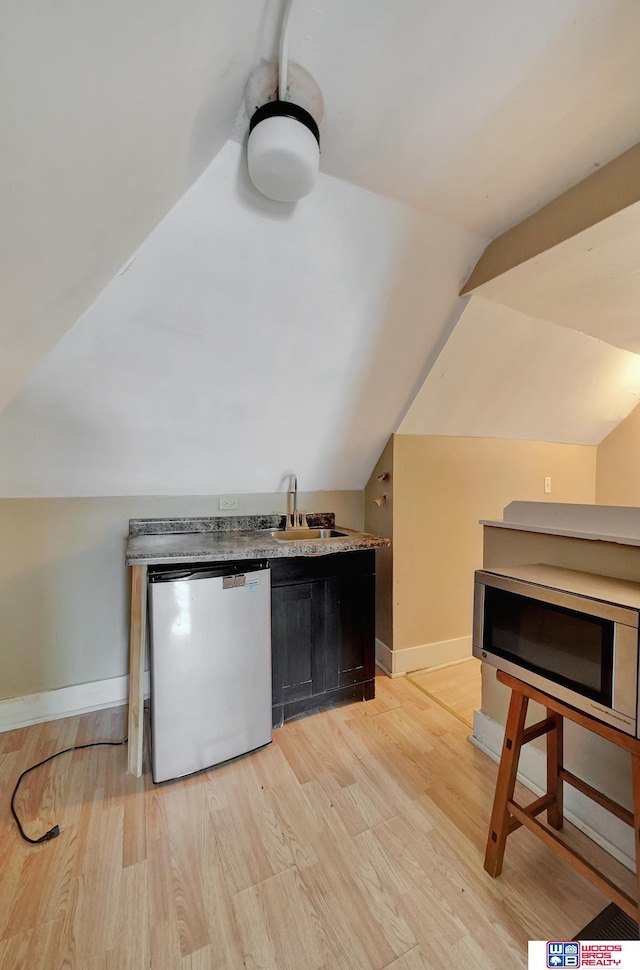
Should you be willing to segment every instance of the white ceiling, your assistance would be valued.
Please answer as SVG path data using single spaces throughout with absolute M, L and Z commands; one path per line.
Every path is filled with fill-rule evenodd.
M 0 409 L 7 403 L 54 344 L 65 333 L 224 144 L 240 104 L 246 79 L 257 56 L 264 0 L 134 0 L 65 0 L 65 4 L 23 0 L 0 3 L 0 213 Z
M 587 229 L 507 271 L 475 289 L 478 295 L 519 311 L 589 334 L 615 346 L 640 353 L 640 203 L 636 203 L 595 224 Z
M 295 0 L 290 52 L 317 80 L 325 100 L 321 171 L 444 220 L 437 232 L 407 229 L 414 217 L 393 215 L 406 227 L 369 257 L 368 242 L 353 230 L 363 250 L 340 252 L 338 277 L 324 276 L 329 296 L 346 286 L 356 303 L 340 305 L 347 340 L 359 338 L 351 358 L 357 376 L 343 366 L 331 387 L 334 424 L 343 418 L 337 404 L 348 403 L 349 413 L 340 448 L 327 439 L 307 460 L 325 470 L 347 461 L 346 479 L 362 484 L 374 445 L 397 420 L 456 315 L 456 294 L 478 235 L 440 253 L 440 238 L 453 238 L 461 225 L 488 238 L 513 224 L 640 139 L 637 92 L 640 88 L 640 4 L 629 0 L 379 0 Z M 49 444 L 54 468 L 58 439 L 45 429 L 69 421 L 65 447 L 79 449 L 72 421 L 86 422 L 82 440 L 89 441 L 95 420 L 100 438 L 110 406 L 99 378 L 74 388 L 74 341 L 114 348 L 126 360 L 125 332 L 141 335 L 154 313 L 176 360 L 176 333 L 189 328 L 179 314 L 166 317 L 156 295 L 156 282 L 169 306 L 183 293 L 182 283 L 167 291 L 168 267 L 149 281 L 142 311 L 140 292 L 118 307 L 118 319 L 103 318 L 99 337 L 94 316 L 82 317 L 70 341 L 55 346 L 230 137 L 242 115 L 244 85 L 261 58 L 274 55 L 281 0 L 138 0 L 132 5 L 123 1 L 69 0 L 63 5 L 26 0 L 0 5 L 0 204 L 3 217 L 0 227 L 0 408 L 15 400 L 3 419 L 4 446 L 29 480 L 29 438 Z M 225 179 L 224 166 L 209 214 L 222 241 L 235 219 L 250 235 L 233 252 L 255 263 L 259 241 L 266 264 L 281 247 L 240 219 L 239 210 L 265 215 L 256 199 Z M 128 417 L 131 449 L 148 431 L 146 407 L 160 394 L 154 363 L 140 358 Z M 267 221 L 272 231 L 297 221 L 321 241 L 336 235 L 339 211 L 319 208 L 320 194 Z M 220 390 L 261 385 L 265 361 L 251 357 L 241 373 L 229 367 L 220 376 Z M 271 347 L 283 339 L 283 328 L 272 324 L 286 301 L 286 287 L 268 308 L 263 343 Z M 213 491 L 199 439 L 183 455 L 202 471 L 197 491 Z M 250 315 L 256 304 L 250 277 L 239 282 L 235 313 Z M 395 343 L 384 308 L 391 292 L 405 315 Z M 312 421 L 326 399 L 310 393 L 297 402 L 301 421 Z M 206 357 L 211 349 L 197 322 L 188 345 L 191 358 Z M 219 322 L 210 289 L 206 301 L 190 308 L 196 318 Z M 133 375 L 108 363 L 113 386 Z M 187 411 L 179 406 L 176 428 L 164 414 L 176 442 Z M 326 260 L 320 245 L 299 251 L 309 259 Z M 182 390 L 165 381 L 162 391 L 176 402 Z M 238 428 L 246 436 L 251 415 L 240 410 Z M 384 355 L 397 371 L 389 382 L 382 366 Z M 349 444 L 361 432 L 366 444 L 355 454 Z M 271 414 L 271 435 L 282 412 L 281 401 Z M 428 287 L 414 300 L 422 268 Z M 106 463 L 101 490 L 114 487 Z M 411 249 L 410 273 L 397 254 Z M 190 268 L 181 262 L 177 277 L 188 281 Z M 136 472 L 129 487 L 133 493 L 145 478 Z M 306 353 L 317 354 L 317 332 Z M 307 454 L 299 437 L 293 452 Z
M 325 117 L 321 128 L 322 170 L 493 238 L 640 140 L 640 121 L 637 93 L 640 88 L 640 3 L 629 0 L 352 0 L 295 0 L 291 31 L 290 56 L 313 74 L 325 98 Z M 275 50 L 266 43 L 261 50 L 266 57 Z
M 598 445 L 640 401 L 640 356 L 573 330 L 521 313 L 473 295 L 458 323 L 400 425 L 399 433 L 509 438 L 590 445 Z

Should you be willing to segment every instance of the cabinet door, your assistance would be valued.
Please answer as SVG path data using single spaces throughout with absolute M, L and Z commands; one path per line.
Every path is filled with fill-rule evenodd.
M 327 642 L 327 664 L 326 683 L 327 689 L 349 686 L 373 679 L 375 675 L 375 575 L 370 575 L 340 576 L 330 581 L 331 588 L 327 613 L 331 628 Z
M 326 663 L 326 636 L 324 620 L 327 580 L 277 587 L 272 590 L 272 669 L 273 705 L 279 705 L 309 697 L 325 690 L 324 674 Z

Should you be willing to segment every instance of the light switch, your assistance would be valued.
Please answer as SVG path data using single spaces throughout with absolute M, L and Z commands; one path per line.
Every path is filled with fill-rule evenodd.
M 551 493 L 551 477 L 549 476 L 544 478 L 544 492 L 548 494 L 549 493 Z

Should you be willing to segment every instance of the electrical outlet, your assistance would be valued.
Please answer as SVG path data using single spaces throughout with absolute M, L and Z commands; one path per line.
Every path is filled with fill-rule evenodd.
M 544 492 L 547 494 L 551 493 L 551 477 L 549 476 L 544 478 Z
M 219 510 L 239 510 L 239 502 L 238 497 L 234 496 L 224 496 L 219 498 Z

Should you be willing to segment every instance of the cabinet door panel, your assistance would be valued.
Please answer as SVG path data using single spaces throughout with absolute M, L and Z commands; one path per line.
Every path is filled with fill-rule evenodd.
M 326 581 L 319 581 L 280 587 L 272 590 L 272 624 L 273 704 L 280 704 L 309 697 L 324 690 L 325 642 L 323 621 Z
M 375 676 L 375 620 L 374 615 L 375 577 L 371 575 L 342 577 L 335 581 L 335 598 L 336 622 L 333 626 L 333 635 L 328 639 L 327 687 L 344 687 L 371 679 Z

